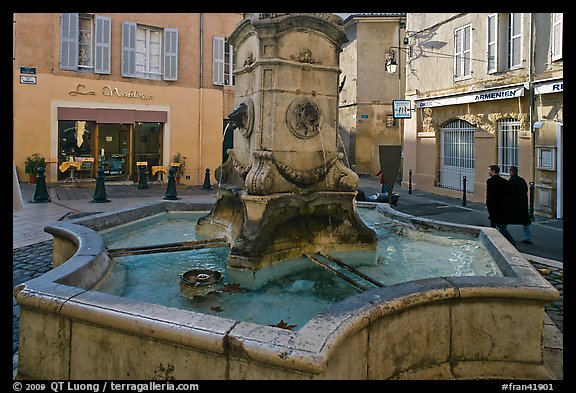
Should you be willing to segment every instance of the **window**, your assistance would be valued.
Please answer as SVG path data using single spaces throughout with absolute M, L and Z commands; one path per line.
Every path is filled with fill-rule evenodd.
M 463 27 L 456 29 L 454 35 L 455 42 L 454 49 L 454 79 L 463 79 L 471 76 L 471 24 Z
M 508 61 L 507 68 L 510 69 L 517 68 L 522 66 L 522 13 L 509 13 L 508 16 Z
M 138 27 L 136 30 L 136 40 L 135 63 L 136 77 L 147 79 L 152 79 L 161 80 L 161 53 L 162 49 L 161 44 L 161 30 L 144 27 Z
M 553 13 L 552 16 L 553 20 L 552 21 L 552 61 L 558 60 L 562 58 L 563 34 L 563 13 Z
M 520 121 L 509 118 L 498 121 L 498 163 L 503 174 L 508 174 L 508 168 L 513 165 L 518 167 L 518 137 L 520 126 Z
M 133 22 L 123 22 L 122 29 L 122 68 L 121 72 L 122 76 L 146 79 L 161 80 L 177 80 L 178 60 L 178 30 L 171 28 L 156 28 L 148 26 L 139 25 Z
M 487 72 L 490 73 L 496 72 L 498 69 L 498 44 L 497 46 L 498 38 L 498 14 L 488 15 L 487 22 Z
M 82 71 L 87 71 L 102 74 L 110 74 L 110 54 L 111 32 L 111 19 L 107 17 L 84 14 L 72 13 L 62 13 L 61 18 L 60 45 L 60 68 L 65 70 Z
M 212 71 L 213 77 L 213 85 L 225 85 L 234 86 L 234 81 L 233 69 L 234 67 L 234 58 L 233 47 L 225 41 L 225 37 L 213 37 L 213 67 Z

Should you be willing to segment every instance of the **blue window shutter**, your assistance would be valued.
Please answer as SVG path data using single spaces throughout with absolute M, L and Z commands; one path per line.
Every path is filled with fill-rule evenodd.
M 135 77 L 135 72 L 136 42 L 136 23 L 132 22 L 123 22 L 122 27 L 122 58 L 121 75 L 125 77 Z
M 178 76 L 178 30 L 173 28 L 164 28 L 164 65 L 163 69 L 164 73 L 164 80 L 177 80 Z
M 110 69 L 111 37 L 111 17 L 96 16 L 95 33 L 95 65 L 94 72 L 100 74 L 110 74 Z
M 66 70 L 77 70 L 78 60 L 78 43 L 79 39 L 78 35 L 79 27 L 79 19 L 77 13 L 63 13 L 61 16 L 60 52 L 60 68 Z
M 224 85 L 224 49 L 225 41 L 224 37 L 213 37 L 213 65 L 212 69 L 213 83 L 215 85 Z

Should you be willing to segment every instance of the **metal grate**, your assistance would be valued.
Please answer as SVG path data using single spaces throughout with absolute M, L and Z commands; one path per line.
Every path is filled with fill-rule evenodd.
M 501 170 L 501 174 L 509 174 L 508 171 L 509 167 L 513 165 L 518 166 L 518 135 L 520 127 L 520 122 L 510 118 L 503 119 L 498 122 L 498 164 Z
M 440 135 L 440 170 L 439 187 L 461 191 L 463 190 L 463 176 L 466 176 L 466 192 L 472 194 L 474 186 L 474 134 L 476 127 L 468 122 L 461 120 L 455 120 L 442 127 Z

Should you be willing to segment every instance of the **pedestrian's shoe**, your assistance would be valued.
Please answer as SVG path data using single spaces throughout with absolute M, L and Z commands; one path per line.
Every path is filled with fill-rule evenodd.
M 522 242 L 528 244 L 532 244 L 532 241 L 527 239 L 523 240 L 522 241 Z

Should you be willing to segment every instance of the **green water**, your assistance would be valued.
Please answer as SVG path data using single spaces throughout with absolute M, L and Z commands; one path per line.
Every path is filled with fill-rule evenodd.
M 175 308 L 215 315 L 235 320 L 275 326 L 283 321 L 294 330 L 298 330 L 308 321 L 332 305 L 360 292 L 358 288 L 304 257 L 284 262 L 258 272 L 258 286 L 248 282 L 242 272 L 230 271 L 225 266 L 230 249 L 224 247 L 162 253 L 116 257 L 113 275 L 97 290 L 120 296 Z M 376 251 L 330 253 L 335 257 L 386 286 L 424 278 L 451 276 L 493 276 L 502 274 L 488 252 L 478 239 L 464 234 L 418 231 L 384 216 L 375 209 L 359 208 L 359 215 L 366 224 L 376 232 L 379 240 Z M 102 233 L 104 241 L 108 248 L 130 247 L 187 241 L 204 240 L 194 231 L 196 221 L 208 212 L 169 212 L 108 230 Z M 180 274 L 195 268 L 216 270 L 223 274 L 224 279 L 205 296 L 192 296 L 180 289 Z M 369 290 L 377 286 L 336 266 L 339 272 L 348 276 Z

